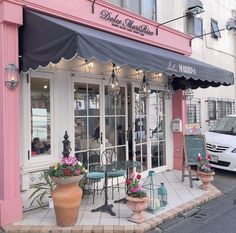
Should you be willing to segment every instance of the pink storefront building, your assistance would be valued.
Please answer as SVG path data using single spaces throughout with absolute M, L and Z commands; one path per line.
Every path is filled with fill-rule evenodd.
M 38 174 L 60 158 L 63 148 L 63 136 L 67 130 L 71 144 L 71 154 L 75 154 L 84 164 L 88 165 L 91 152 L 100 155 L 105 148 L 115 148 L 118 160 L 136 160 L 142 163 L 140 170 L 145 176 L 150 169 L 159 172 L 174 168 L 181 169 L 183 150 L 182 136 L 185 122 L 185 101 L 182 97 L 185 89 L 211 86 L 230 85 L 234 82 L 232 73 L 190 58 L 191 53 L 190 36 L 165 25 L 159 25 L 155 20 L 155 15 L 149 15 L 147 11 L 142 11 L 148 16 L 145 17 L 110 3 L 113 1 L 91 0 L 70 1 L 56 0 L 47 1 L 39 0 L 0 0 L 0 145 L 0 226 L 22 219 L 22 212 L 29 207 L 27 199 L 31 186 L 39 181 Z M 153 12 L 157 11 L 155 4 L 147 5 L 146 8 Z M 178 123 L 173 131 L 173 120 Z M 123 1 L 128 5 L 132 6 L 131 1 Z M 140 1 L 139 7 L 145 7 Z

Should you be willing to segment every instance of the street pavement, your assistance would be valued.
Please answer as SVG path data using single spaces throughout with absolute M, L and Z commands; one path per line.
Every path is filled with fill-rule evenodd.
M 222 194 L 219 198 L 215 199 L 214 200 L 192 210 L 176 218 L 164 223 L 156 228 L 147 233 L 236 233 L 236 172 L 231 172 L 215 169 L 216 175 L 213 184 L 216 187 L 221 190 Z

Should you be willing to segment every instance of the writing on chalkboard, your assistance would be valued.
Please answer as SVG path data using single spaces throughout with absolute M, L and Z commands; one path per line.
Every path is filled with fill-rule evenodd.
M 197 163 L 197 155 L 200 153 L 203 158 L 206 158 L 206 152 L 205 137 L 202 135 L 184 135 L 184 145 L 185 159 L 185 163 L 189 165 L 196 165 Z

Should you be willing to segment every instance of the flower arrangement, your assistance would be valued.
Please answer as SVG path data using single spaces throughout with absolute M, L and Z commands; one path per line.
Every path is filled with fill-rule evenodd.
M 142 198 L 147 196 L 147 193 L 144 191 L 139 183 L 140 179 L 141 179 L 141 175 L 139 174 L 136 175 L 135 173 L 131 173 L 130 178 L 126 180 L 126 182 L 128 190 L 128 194 L 126 195 L 137 198 Z
M 200 171 L 208 173 L 214 172 L 213 171 L 211 168 L 211 163 L 210 165 L 209 160 L 211 160 L 211 156 L 209 155 L 208 154 L 204 160 L 199 152 L 197 159 L 197 167 Z
M 61 159 L 61 163 L 57 163 L 49 167 L 48 172 L 49 175 L 53 177 L 67 177 L 78 176 L 82 174 L 85 174 L 87 171 L 84 166 L 80 161 L 78 161 L 76 157 L 72 157 L 70 156 L 68 157 L 64 157 Z

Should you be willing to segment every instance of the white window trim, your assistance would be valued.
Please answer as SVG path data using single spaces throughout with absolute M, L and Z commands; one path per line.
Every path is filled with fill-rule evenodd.
M 21 81 L 21 89 L 22 87 L 21 94 L 22 92 L 21 101 L 22 105 L 21 118 L 21 170 L 23 173 L 28 172 L 33 172 L 43 170 L 48 168 L 52 164 L 58 161 L 57 153 L 55 153 L 55 148 L 54 125 L 54 94 L 53 89 L 54 87 L 53 82 L 54 74 L 53 72 L 37 71 L 31 71 L 26 74 L 23 74 Z M 44 78 L 50 80 L 50 109 L 51 123 L 50 121 L 51 129 L 51 155 L 46 155 L 35 157 L 31 157 L 28 159 L 28 152 L 30 157 L 31 156 L 31 123 L 30 125 L 31 120 L 30 107 L 31 106 L 30 101 L 30 81 L 31 77 L 35 77 Z M 27 84 L 27 78 L 29 82 Z

